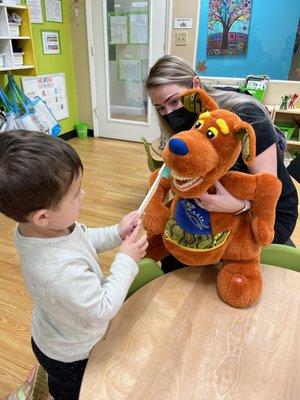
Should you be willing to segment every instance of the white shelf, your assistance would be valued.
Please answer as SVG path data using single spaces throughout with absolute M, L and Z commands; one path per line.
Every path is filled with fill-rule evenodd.
M 26 6 L 24 5 L 18 4 L 14 4 L 16 5 L 10 4 L 0 3 L 0 7 L 10 8 L 15 9 L 26 9 Z
M 1 71 L 3 72 L 8 71 L 18 70 L 29 69 L 35 68 L 35 66 L 33 65 L 21 65 L 19 66 L 15 66 L 1 67 L 0 70 Z
M 300 108 L 291 109 L 291 108 L 284 110 L 286 109 L 280 109 L 280 107 L 279 106 L 275 106 L 274 109 L 275 112 L 278 113 L 296 114 L 300 114 Z
M 290 140 L 288 140 L 287 143 L 287 148 L 290 149 L 299 149 L 300 151 L 300 141 Z
M 10 37 L 9 38 L 9 39 L 16 40 L 26 40 L 30 39 L 30 36 L 12 36 Z
M 32 32 L 28 9 L 26 5 L 0 3 L 0 53 L 3 54 L 4 65 L 0 67 L 0 72 L 13 71 L 21 71 L 22 75 L 35 75 L 35 60 L 32 41 Z M 7 16 L 14 10 L 19 10 L 18 14 L 20 15 L 22 21 L 18 31 L 16 30 L 12 30 Z M 23 49 L 23 59 L 24 65 L 19 65 L 18 60 L 14 54 L 15 44 L 16 46 Z M 15 35 L 19 33 L 16 37 Z
M 16 40 L 29 40 L 30 38 L 30 36 L 0 36 L 0 40 L 8 39 L 11 40 L 9 39 Z

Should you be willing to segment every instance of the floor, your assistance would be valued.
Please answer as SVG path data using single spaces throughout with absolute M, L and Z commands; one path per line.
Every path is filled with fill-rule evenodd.
M 147 168 L 145 152 L 142 144 L 104 139 L 89 139 L 73 139 L 69 142 L 75 147 L 82 159 L 85 167 L 83 185 L 85 196 L 80 221 L 90 226 L 107 225 L 117 223 L 123 215 L 130 211 L 138 208 L 146 193 L 146 183 L 149 173 Z M 0 228 L 1 234 L 0 249 L 1 253 L 0 268 L 0 305 L 1 309 L 0 324 L 0 398 L 22 383 L 35 362 L 30 346 L 30 325 L 32 304 L 24 286 L 20 272 L 17 254 L 12 241 L 12 231 L 15 224 L 0 214 Z M 108 271 L 110 264 L 114 257 L 115 251 L 102 254 L 101 259 L 104 270 Z M 292 239 L 300 247 L 300 222 L 299 221 Z M 297 184 L 298 192 L 300 196 L 300 185 Z

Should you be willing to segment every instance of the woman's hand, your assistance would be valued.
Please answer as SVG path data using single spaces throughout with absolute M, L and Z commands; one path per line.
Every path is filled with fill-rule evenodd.
M 198 205 L 208 211 L 227 213 L 235 213 L 243 209 L 244 205 L 244 199 L 239 199 L 230 194 L 224 186 L 218 181 L 216 181 L 215 184 L 216 193 L 214 194 L 205 193 L 195 200 Z

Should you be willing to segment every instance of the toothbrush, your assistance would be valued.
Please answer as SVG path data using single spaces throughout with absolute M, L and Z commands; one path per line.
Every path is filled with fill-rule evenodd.
M 140 206 L 138 210 L 138 218 L 140 218 L 140 217 L 149 203 L 157 189 L 157 188 L 162 177 L 167 178 L 170 176 L 170 170 L 164 163 L 160 169 L 156 178 L 143 201 Z

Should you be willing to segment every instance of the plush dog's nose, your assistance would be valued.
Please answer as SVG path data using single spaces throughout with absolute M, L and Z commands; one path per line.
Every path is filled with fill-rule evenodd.
M 189 152 L 189 150 L 187 146 L 184 141 L 178 138 L 171 138 L 168 143 L 170 151 L 176 155 L 187 155 Z

